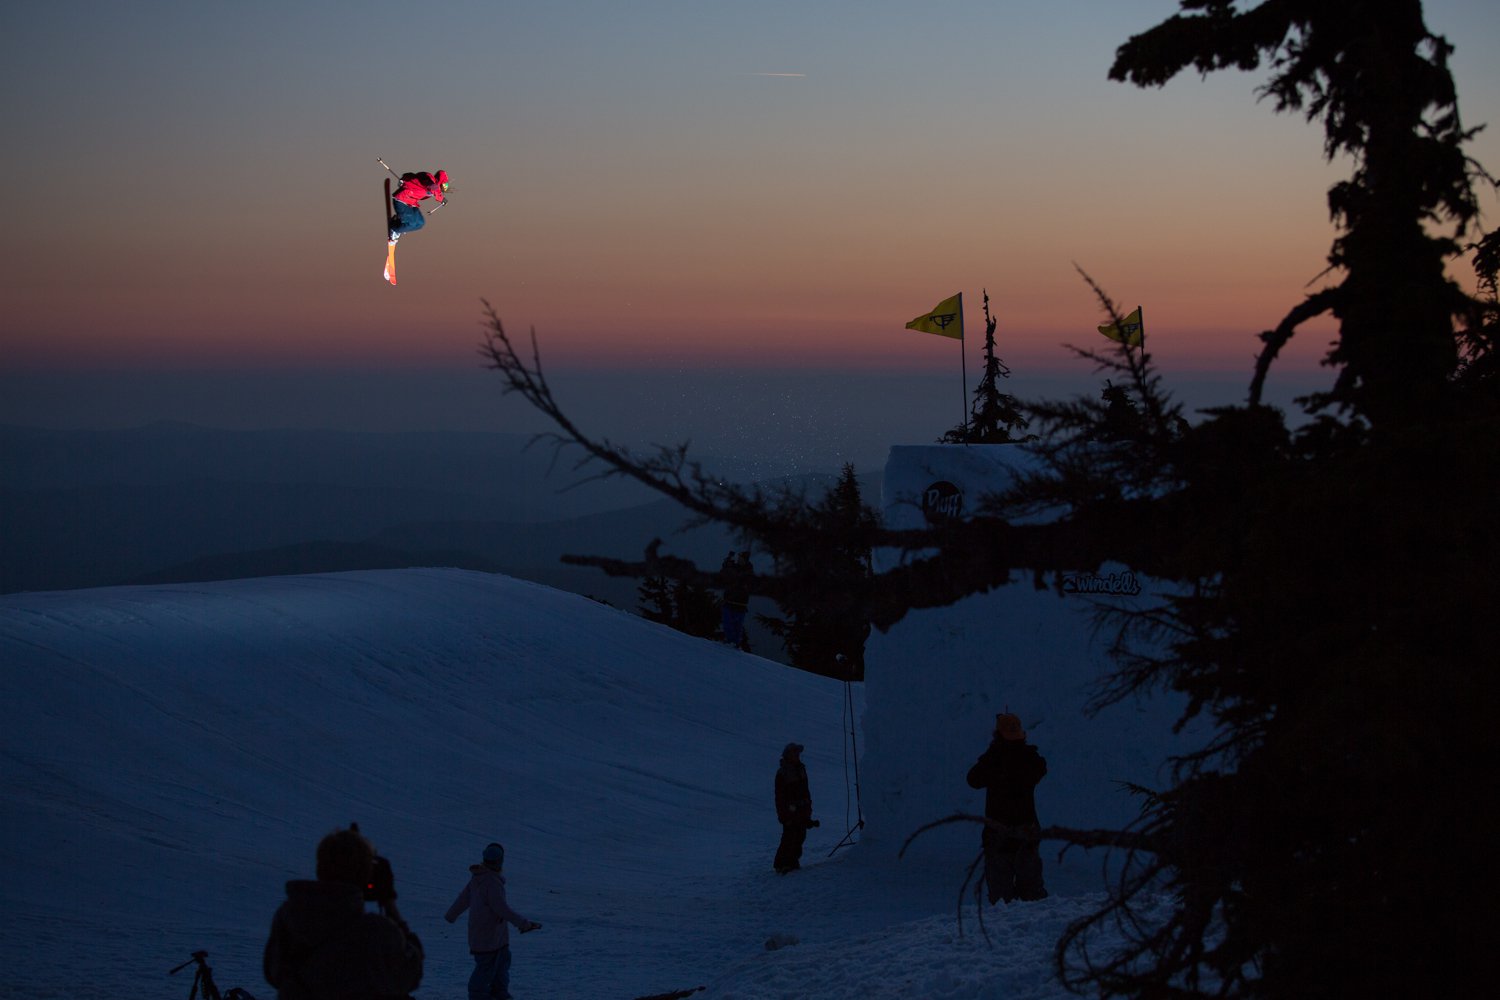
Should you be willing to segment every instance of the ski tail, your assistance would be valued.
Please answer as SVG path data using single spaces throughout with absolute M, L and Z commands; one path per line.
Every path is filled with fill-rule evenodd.
M 391 237 L 390 228 L 393 211 L 391 200 L 391 178 L 385 178 L 384 183 L 385 231 L 388 241 L 388 253 L 383 274 L 384 280 L 393 285 L 397 284 L 395 270 L 395 253 L 396 243 Z

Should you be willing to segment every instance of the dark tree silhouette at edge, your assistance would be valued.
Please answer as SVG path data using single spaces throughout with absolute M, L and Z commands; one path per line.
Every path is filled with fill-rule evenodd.
M 1485 611 L 1500 604 L 1500 530 L 1492 508 L 1500 475 L 1500 387 L 1494 379 L 1496 304 L 1465 295 L 1444 272 L 1474 218 L 1476 167 L 1466 159 L 1444 42 L 1426 30 L 1419 3 L 1183 1 L 1181 14 L 1121 46 L 1112 77 L 1161 86 L 1183 69 L 1271 66 L 1266 95 L 1325 124 L 1328 152 L 1351 154 L 1355 172 L 1329 193 L 1338 234 L 1328 261 L 1343 280 L 1310 295 L 1263 337 L 1245 405 L 1217 407 L 1191 426 L 1161 384 L 1144 346 L 1076 351 L 1128 390 L 1136 419 L 1111 428 L 1101 399 L 1028 405 L 1044 467 L 986 502 L 979 517 L 934 531 L 872 531 L 871 545 L 905 548 L 912 557 L 869 582 L 867 618 L 884 629 L 915 608 L 937 606 L 1020 579 L 1042 587 L 1111 559 L 1166 585 L 1155 609 L 1111 619 L 1117 668 L 1098 692 L 1096 707 L 1162 688 L 1186 697 L 1182 726 L 1201 716 L 1212 725 L 1208 743 L 1178 761 L 1167 787 L 1141 790 L 1141 819 L 1114 839 L 1051 827 L 1049 838 L 1084 847 L 1113 842 L 1128 852 L 1125 873 L 1104 908 L 1070 928 L 1058 950 L 1058 972 L 1073 989 L 1110 997 L 1223 997 L 1471 996 L 1488 986 L 1484 928 L 1453 902 L 1456 877 L 1487 869 L 1491 845 L 1475 814 L 1492 781 L 1493 640 Z M 555 419 L 558 443 L 575 445 L 604 472 L 643 480 L 695 512 L 757 537 L 762 552 L 788 551 L 818 529 L 800 498 L 763 495 L 704 476 L 679 447 L 644 458 L 580 434 L 550 398 L 532 337 L 533 364 L 523 363 L 493 313 L 485 350 L 507 385 Z M 1260 399 L 1274 359 L 1301 322 L 1324 311 L 1339 319 L 1338 337 L 1325 362 L 1337 372 L 1332 391 L 1305 400 L 1311 421 L 1295 431 Z M 614 574 L 714 579 L 688 562 L 658 555 L 655 542 L 638 562 L 570 557 Z M 1481 276 L 1495 274 L 1493 234 L 1475 243 Z M 789 582 L 768 574 L 756 592 L 777 597 Z M 1101 947 L 1096 930 L 1122 931 L 1124 945 Z M 1096 287 L 1109 318 L 1122 317 Z

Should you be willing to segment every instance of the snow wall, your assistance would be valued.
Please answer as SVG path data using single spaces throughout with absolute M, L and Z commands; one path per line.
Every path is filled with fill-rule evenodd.
M 1121 828 L 1137 815 L 1140 802 L 1121 787 L 1124 781 L 1161 789 L 1169 779 L 1167 757 L 1201 743 L 1200 733 L 1171 734 L 1184 702 L 1175 694 L 1121 703 L 1089 718 L 1084 709 L 1112 664 L 1106 653 L 1112 632 L 1095 624 L 1100 606 L 1146 607 L 1161 599 L 1162 583 L 1132 575 L 1124 566 L 1107 566 L 1063 579 L 1063 588 L 1036 589 L 1030 575 L 946 607 L 911 611 L 886 633 L 873 630 L 867 642 L 861 796 L 866 824 L 861 840 L 867 849 L 895 853 L 920 826 L 956 812 L 983 814 L 984 793 L 967 787 L 966 772 L 989 743 L 998 711 L 1016 712 L 1050 767 L 1035 796 L 1042 823 L 1084 828 Z M 1016 445 L 892 446 L 884 472 L 881 506 L 886 527 L 914 529 L 939 518 L 972 516 L 984 495 L 1008 485 L 1014 471 L 1036 462 Z M 967 863 L 978 851 L 979 829 L 957 822 L 921 835 L 908 850 L 907 858 L 953 857 Z M 902 556 L 877 552 L 876 569 L 888 569 Z

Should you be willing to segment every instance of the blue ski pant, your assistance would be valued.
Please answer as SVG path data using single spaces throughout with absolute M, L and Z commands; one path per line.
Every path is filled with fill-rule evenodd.
M 393 213 L 390 224 L 390 231 L 394 234 L 404 234 L 416 231 L 423 227 L 425 223 L 425 214 L 418 208 L 399 201 L 392 201 Z
M 469 1000 L 509 1000 L 508 982 L 511 963 L 511 952 L 508 946 L 492 952 L 472 953 L 475 961 L 475 966 L 468 983 L 468 992 Z
M 747 609 L 743 607 L 736 607 L 726 603 L 721 606 L 721 626 L 726 643 L 735 647 L 740 647 L 744 634 L 744 625 L 747 615 Z

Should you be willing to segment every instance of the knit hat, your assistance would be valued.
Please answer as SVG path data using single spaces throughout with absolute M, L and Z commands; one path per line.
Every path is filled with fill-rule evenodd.
M 483 851 L 482 857 L 485 864 L 491 867 L 498 868 L 503 865 L 505 851 L 502 845 L 492 842 L 485 847 Z
M 1026 735 L 1021 720 L 1016 714 L 1008 713 L 997 713 L 995 733 L 1007 741 L 1025 741 Z

